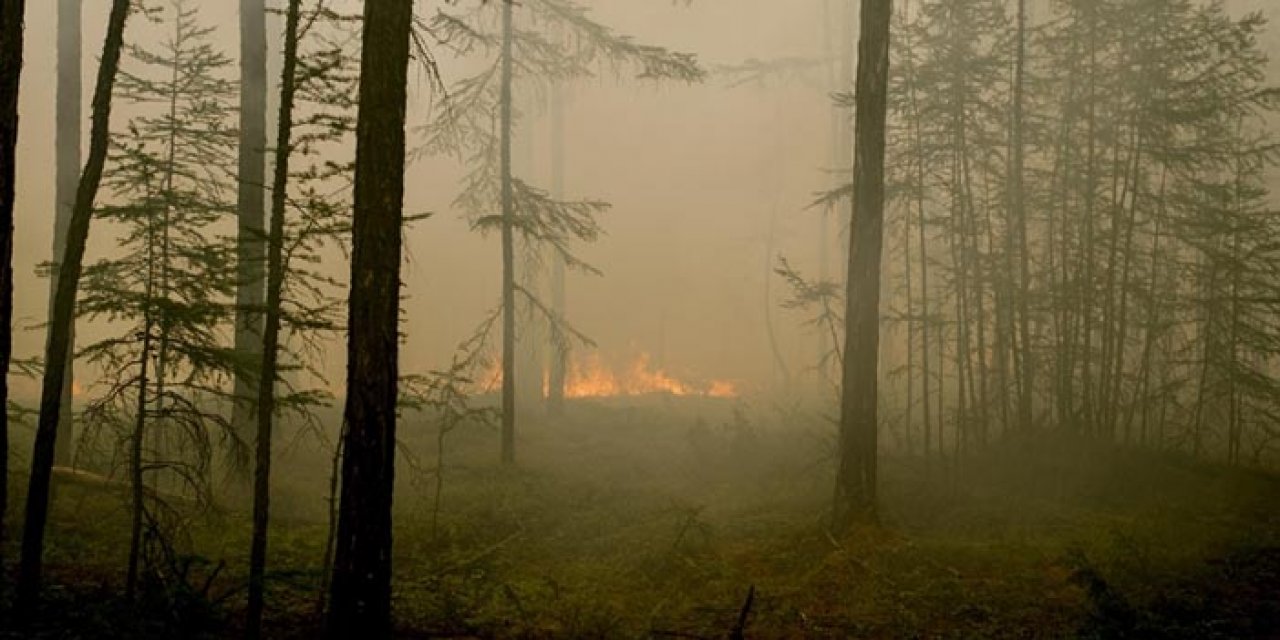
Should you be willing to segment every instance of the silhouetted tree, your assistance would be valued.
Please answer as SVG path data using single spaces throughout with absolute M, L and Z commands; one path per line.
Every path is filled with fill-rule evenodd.
M 23 56 L 25 4 L 24 0 L 4 0 L 0 7 L 0 324 L 0 388 L 0 407 L 7 407 L 9 394 L 7 377 L 12 353 L 13 277 L 12 261 L 13 243 L 13 216 L 16 187 L 16 151 L 19 129 L 18 103 Z M 0 559 L 3 559 L 5 518 L 7 510 L 9 435 L 9 422 L 6 410 L 0 418 Z
M 263 605 L 263 577 L 266 561 L 269 518 L 272 428 L 275 415 L 275 391 L 281 322 L 281 301 L 284 275 L 283 250 L 286 207 L 289 177 L 298 51 L 298 34 L 301 0 L 290 0 L 287 8 L 283 68 L 281 77 L 276 156 L 272 185 L 270 230 L 267 239 L 267 281 L 265 322 L 262 328 L 261 367 L 258 373 L 258 391 L 256 400 L 257 422 L 253 504 L 253 527 L 250 558 L 250 574 L 246 623 L 246 638 L 260 637 Z
M 877 408 L 881 256 L 883 243 L 885 152 L 891 9 L 892 0 L 866 0 L 862 3 L 856 91 L 853 192 L 854 216 L 850 237 L 845 316 L 845 353 L 842 365 L 839 456 L 833 522 L 837 530 L 855 521 L 875 521 L 876 499 L 878 420 Z
M 83 440 L 88 446 L 104 431 L 114 431 L 125 452 L 110 458 L 128 460 L 132 524 L 126 591 L 131 598 L 140 584 L 141 572 L 166 566 L 167 545 L 181 529 L 182 518 L 156 491 L 162 487 L 208 505 L 211 499 L 210 467 L 216 442 L 243 449 L 217 401 L 229 397 L 224 388 L 236 369 L 234 354 L 222 345 L 222 333 L 232 321 L 234 247 L 217 236 L 217 226 L 235 213 L 231 201 L 236 131 L 230 124 L 234 114 L 235 84 L 223 74 L 232 62 L 212 45 L 214 29 L 202 25 L 192 0 L 173 0 L 151 11 L 150 19 L 172 30 L 160 47 L 129 46 L 117 86 L 117 97 L 139 112 L 115 136 L 104 185 L 112 195 L 96 214 L 122 230 L 115 253 L 85 267 L 77 314 L 91 320 L 112 320 L 119 331 L 85 346 L 80 356 L 103 372 L 87 410 Z
M 130 9 L 130 0 L 113 0 L 94 93 L 89 155 L 78 186 L 75 206 L 68 230 L 66 251 L 58 270 L 57 289 L 48 331 L 39 418 L 33 450 L 24 525 L 18 594 L 18 611 L 30 612 L 39 596 L 45 528 L 48 514 L 50 481 L 66 378 L 65 371 L 71 348 L 71 330 L 83 259 L 96 197 L 108 151 L 112 95 L 123 44 L 124 28 Z
M 81 103 L 82 43 L 82 0 L 58 0 L 57 15 L 57 77 L 55 119 L 55 208 L 49 302 L 50 318 L 57 287 L 57 271 L 65 250 L 67 230 L 74 206 L 81 162 L 81 129 L 82 107 Z M 63 465 L 71 464 L 73 459 L 73 409 L 74 355 L 70 355 L 67 364 L 54 464 Z M 73 324 L 70 341 L 72 354 L 75 346 L 75 333 Z
M 600 273 L 575 255 L 573 243 L 595 241 L 602 231 L 595 217 L 609 206 L 597 200 L 562 200 L 518 177 L 510 164 L 511 146 L 520 116 L 515 101 L 519 82 L 543 83 L 590 75 L 596 66 L 635 68 L 640 78 L 697 81 L 704 75 L 693 56 L 635 42 L 590 19 L 587 8 L 566 0 L 537 0 L 526 3 L 479 3 L 457 14 L 440 11 L 427 27 L 437 42 L 446 42 L 460 54 L 495 52 L 479 72 L 457 82 L 425 128 L 423 153 L 461 156 L 471 161 L 471 170 L 456 204 L 473 217 L 473 226 L 483 232 L 497 230 L 502 235 L 503 277 L 503 415 L 501 460 L 508 464 L 515 461 L 516 406 L 515 401 L 515 350 L 520 337 L 516 309 L 517 298 L 528 304 L 530 315 L 542 318 L 560 338 L 584 338 L 531 291 L 517 282 L 515 260 L 517 239 L 536 257 L 545 249 L 566 268 L 596 274 Z M 541 30 L 525 27 L 521 18 L 542 26 Z M 491 24 L 498 10 L 496 35 Z M 557 33 L 554 39 L 546 38 L 545 32 Z
M 365 3 L 357 134 L 348 351 L 348 367 L 342 488 L 327 631 L 329 638 L 371 637 L 380 638 L 390 636 L 391 558 L 391 511 L 393 494 L 398 373 L 398 326 L 405 159 L 405 117 L 410 35 L 413 21 L 412 3 L 401 0 L 369 0 Z
M 237 353 L 244 361 L 256 364 L 260 357 L 262 343 L 263 267 L 265 259 L 264 188 L 267 139 L 267 59 L 266 10 L 265 0 L 240 0 L 240 126 L 238 188 L 237 306 L 235 328 L 235 345 Z M 235 376 L 236 403 L 233 409 L 233 424 L 247 440 L 253 424 L 256 374 L 253 367 L 244 367 Z

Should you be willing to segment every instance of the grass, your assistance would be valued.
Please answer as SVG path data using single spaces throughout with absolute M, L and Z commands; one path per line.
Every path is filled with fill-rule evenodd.
M 1259 638 L 1280 636 L 1280 478 L 1268 473 L 1227 468 L 1171 455 L 1125 450 L 1048 434 L 1002 442 L 955 465 L 895 455 L 883 459 L 881 524 L 832 538 L 824 526 L 832 482 L 828 435 L 779 417 L 766 419 L 723 403 L 677 404 L 655 400 L 628 407 L 582 404 L 565 421 L 534 421 L 522 430 L 517 469 L 497 468 L 496 434 L 484 429 L 458 432 L 448 440 L 441 512 L 432 526 L 434 435 L 422 420 L 408 419 L 401 429 L 407 456 L 397 469 L 394 594 L 397 629 L 403 637 L 726 637 L 735 625 L 750 587 L 756 589 L 746 629 L 748 637 L 1018 638 L 1111 637 Z M 138 605 L 120 597 L 128 527 L 121 497 L 99 486 L 59 486 L 46 556 L 50 574 L 44 608 L 26 629 L 0 623 L 0 637 L 224 637 L 238 634 L 248 536 L 248 513 L 237 506 L 198 515 L 181 542 L 193 557 L 186 588 L 154 590 Z M 270 554 L 267 633 L 272 637 L 313 637 L 321 627 L 316 611 L 324 539 L 327 462 L 324 453 L 303 440 L 282 448 L 277 472 Z

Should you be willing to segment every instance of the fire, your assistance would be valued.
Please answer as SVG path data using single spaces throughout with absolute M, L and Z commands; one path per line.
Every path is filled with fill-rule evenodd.
M 618 372 L 604 363 L 596 353 L 571 363 L 566 382 L 565 395 L 570 398 L 608 397 L 615 396 L 635 396 L 664 393 L 676 396 L 699 396 L 724 398 L 737 396 L 736 384 L 719 379 L 706 383 L 697 383 L 679 379 L 659 368 L 653 367 L 648 354 L 640 354 Z
M 598 353 L 593 352 L 575 359 L 570 363 L 565 382 L 565 398 L 596 398 L 634 396 L 661 394 L 684 397 L 734 398 L 739 395 L 738 385 L 729 380 L 692 381 L 679 378 L 654 365 L 648 353 L 640 353 L 621 367 L 610 366 Z M 502 379 L 501 364 L 494 361 L 479 379 L 481 387 L 487 391 L 500 388 Z M 543 389 L 545 395 L 549 389 L 549 382 L 544 375 Z

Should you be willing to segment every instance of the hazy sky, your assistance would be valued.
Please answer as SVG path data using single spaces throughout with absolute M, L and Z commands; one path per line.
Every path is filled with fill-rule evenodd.
M 815 271 L 819 214 L 805 207 L 829 180 L 830 120 L 825 87 L 799 80 L 735 87 L 713 76 L 705 85 L 691 86 L 602 78 L 575 86 L 566 121 L 567 195 L 604 199 L 615 207 L 603 217 L 608 236 L 582 253 L 605 273 L 604 278 L 572 277 L 569 284 L 570 319 L 612 356 L 649 351 L 677 374 L 763 383 L 771 368 L 763 327 L 769 241 L 804 270 Z M 411 165 L 405 209 L 435 212 L 435 218 L 415 224 L 407 237 L 411 262 L 405 271 L 408 345 L 401 362 L 404 372 L 422 371 L 445 363 L 452 348 L 499 298 L 500 253 L 497 239 L 478 237 L 450 204 L 458 190 L 459 167 L 446 160 Z M 786 56 L 814 57 L 822 53 L 824 0 L 696 0 L 689 4 L 656 0 L 592 0 L 593 16 L 642 41 L 696 53 L 707 67 Z M 48 284 L 33 275 L 36 264 L 49 260 L 53 214 L 54 0 L 28 2 L 26 65 L 22 88 L 15 266 L 17 273 L 15 355 L 36 356 L 43 345 L 44 331 L 27 329 L 45 318 Z M 85 117 L 104 26 L 108 0 L 85 0 Z M 517 158 L 534 164 L 526 179 L 546 185 L 546 123 L 534 115 L 523 130 Z M 203 18 L 218 27 L 223 51 L 234 58 L 238 52 L 235 1 L 199 0 Z M 776 309 L 781 283 L 774 282 L 774 313 L 794 370 L 812 359 L 811 339 L 798 334 L 797 317 Z M 87 261 L 109 251 L 113 241 L 99 225 Z M 329 371 L 340 381 L 343 349 L 331 349 Z M 119 109 L 112 126 L 119 131 L 129 114 Z M 1235 3 L 1269 9 L 1270 0 Z M 136 20 L 128 37 L 136 37 L 146 27 Z M 436 10 L 432 2 L 419 2 L 420 13 Z M 280 38 L 277 24 L 271 30 L 273 48 Z M 426 99 L 421 86 L 414 99 L 421 105 Z M 420 105 L 409 117 L 422 120 Z

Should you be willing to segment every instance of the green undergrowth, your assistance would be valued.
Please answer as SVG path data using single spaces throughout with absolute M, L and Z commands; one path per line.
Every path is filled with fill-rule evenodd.
M 459 431 L 448 438 L 439 511 L 435 510 L 435 435 L 421 419 L 405 421 L 396 500 L 394 617 L 403 637 L 728 637 L 754 587 L 745 630 L 748 637 L 995 638 L 1120 637 L 1259 638 L 1280 636 L 1280 480 L 1274 475 L 1044 434 L 1012 438 L 956 461 L 889 455 L 883 461 L 880 523 L 833 537 L 825 531 L 831 484 L 830 439 L 821 428 L 754 423 L 733 406 L 680 407 L 658 403 L 636 407 L 578 406 L 566 420 L 538 420 L 522 432 L 519 464 L 512 470 L 496 466 L 496 434 L 481 428 Z M 8 611 L 5 637 L 224 637 L 239 634 L 249 517 L 234 501 L 196 515 L 175 547 L 178 559 L 135 605 L 120 597 L 128 527 L 122 494 L 103 486 L 60 483 L 48 538 L 49 579 L 43 606 L 22 629 Z M 267 633 L 273 637 L 312 637 L 320 630 L 319 599 L 326 524 L 327 458 L 317 445 L 289 439 L 279 453 L 270 548 Z

